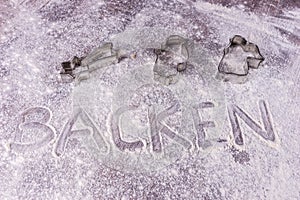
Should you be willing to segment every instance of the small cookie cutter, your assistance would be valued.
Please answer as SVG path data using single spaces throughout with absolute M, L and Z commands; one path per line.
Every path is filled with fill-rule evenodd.
M 257 69 L 258 69 L 259 65 L 264 61 L 264 57 L 261 54 L 257 45 L 254 44 L 246 41 L 246 39 L 239 35 L 235 35 L 234 37 L 230 39 L 230 43 L 228 47 L 224 49 L 224 53 L 218 67 L 218 72 L 222 75 L 225 81 L 231 80 L 230 78 L 242 76 L 247 76 L 250 68 Z
M 64 82 L 72 82 L 74 79 L 76 83 L 78 83 L 83 80 L 90 78 L 90 74 L 91 72 L 104 67 L 111 64 L 118 62 L 121 57 L 118 53 L 120 52 L 113 49 L 113 44 L 111 43 L 107 43 L 92 51 L 88 56 L 80 58 L 75 56 L 71 61 L 63 62 L 62 65 L 62 69 L 60 73 L 61 80 Z
M 176 35 L 172 35 L 167 38 L 165 43 L 161 45 L 161 49 L 155 49 L 154 52 L 156 55 L 156 60 L 153 68 L 154 76 L 154 80 L 155 80 L 165 85 L 175 84 L 178 80 L 178 73 L 186 70 L 187 66 L 187 62 L 189 58 L 188 44 L 188 40 L 180 36 Z

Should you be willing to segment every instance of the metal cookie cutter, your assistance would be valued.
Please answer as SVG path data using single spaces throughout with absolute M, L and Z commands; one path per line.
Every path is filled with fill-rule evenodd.
M 188 40 L 180 36 L 176 35 L 172 35 L 167 38 L 165 43 L 161 45 L 161 49 L 155 49 L 156 59 L 155 64 L 153 69 L 154 75 L 154 80 L 158 81 L 164 85 L 168 85 L 176 83 L 178 80 L 178 73 L 184 71 L 187 67 L 187 62 L 189 57 L 188 46 Z
M 248 74 L 250 68 L 257 69 L 261 63 L 265 59 L 260 53 L 258 46 L 254 44 L 249 42 L 241 36 L 236 35 L 230 39 L 230 43 L 228 47 L 224 49 L 224 54 L 220 62 L 218 67 L 219 77 L 223 78 L 226 81 L 237 79 L 240 79 L 236 82 L 243 82 Z
M 62 82 L 72 82 L 74 79 L 76 83 L 78 83 L 82 80 L 88 79 L 90 77 L 90 73 L 95 70 L 99 69 L 111 64 L 118 62 L 120 57 L 119 55 L 119 51 L 114 50 L 113 48 L 113 44 L 111 43 L 107 43 L 92 51 L 88 56 L 81 58 L 75 56 L 71 61 L 63 62 L 62 65 L 62 70 L 60 73 Z

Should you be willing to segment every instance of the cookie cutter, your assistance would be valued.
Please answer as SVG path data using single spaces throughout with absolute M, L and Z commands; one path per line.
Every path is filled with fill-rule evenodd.
M 90 73 L 98 69 L 102 68 L 111 64 L 117 63 L 121 57 L 119 53 L 120 52 L 113 49 L 113 44 L 111 43 L 105 43 L 105 44 L 100 47 L 99 47 L 94 50 L 88 55 L 86 57 L 82 57 L 80 58 L 76 56 L 75 55 L 71 61 L 64 62 L 60 65 L 62 65 L 62 69 L 60 73 L 60 75 L 62 82 L 72 82 L 74 79 L 76 83 L 78 83 L 83 80 L 90 78 Z
M 234 37 L 230 39 L 230 43 L 228 47 L 224 49 L 224 53 L 222 58 L 218 66 L 218 71 L 223 77 L 226 81 L 231 80 L 232 77 L 247 76 L 249 73 L 250 68 L 254 69 L 258 69 L 259 65 L 264 61 L 264 57 L 261 54 L 257 45 L 253 43 L 247 41 L 246 39 L 239 35 L 235 35 Z
M 176 35 L 172 35 L 167 38 L 165 43 L 161 45 L 161 48 L 153 50 L 156 55 L 155 63 L 153 68 L 154 76 L 154 80 L 155 80 L 165 85 L 175 84 L 178 80 L 178 74 L 186 70 L 187 66 L 187 62 L 189 58 L 188 40 L 180 36 Z

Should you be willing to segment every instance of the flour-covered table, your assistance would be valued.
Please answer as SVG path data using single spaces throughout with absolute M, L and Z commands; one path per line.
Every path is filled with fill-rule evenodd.
M 30 0 L 20 1 L 1 1 L 0 8 L 0 155 L 0 199 L 300 199 L 300 141 L 299 137 L 300 93 L 300 4 L 295 1 L 257 1 L 251 0 L 231 2 L 223 0 L 207 1 L 146 1 L 142 0 L 116 1 L 59 1 L 50 0 L 34 1 Z

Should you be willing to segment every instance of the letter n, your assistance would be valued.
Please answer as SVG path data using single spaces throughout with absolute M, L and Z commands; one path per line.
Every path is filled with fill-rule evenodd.
M 232 131 L 234 138 L 234 142 L 238 145 L 244 145 L 244 141 L 242 133 L 238 119 L 238 117 L 244 121 L 249 127 L 265 140 L 274 142 L 275 140 L 275 136 L 273 127 L 271 121 L 269 112 L 266 105 L 265 101 L 261 100 L 259 102 L 259 107 L 262 120 L 264 129 L 247 114 L 247 113 L 237 106 L 232 104 L 233 105 L 228 106 L 229 119 L 232 127 Z

